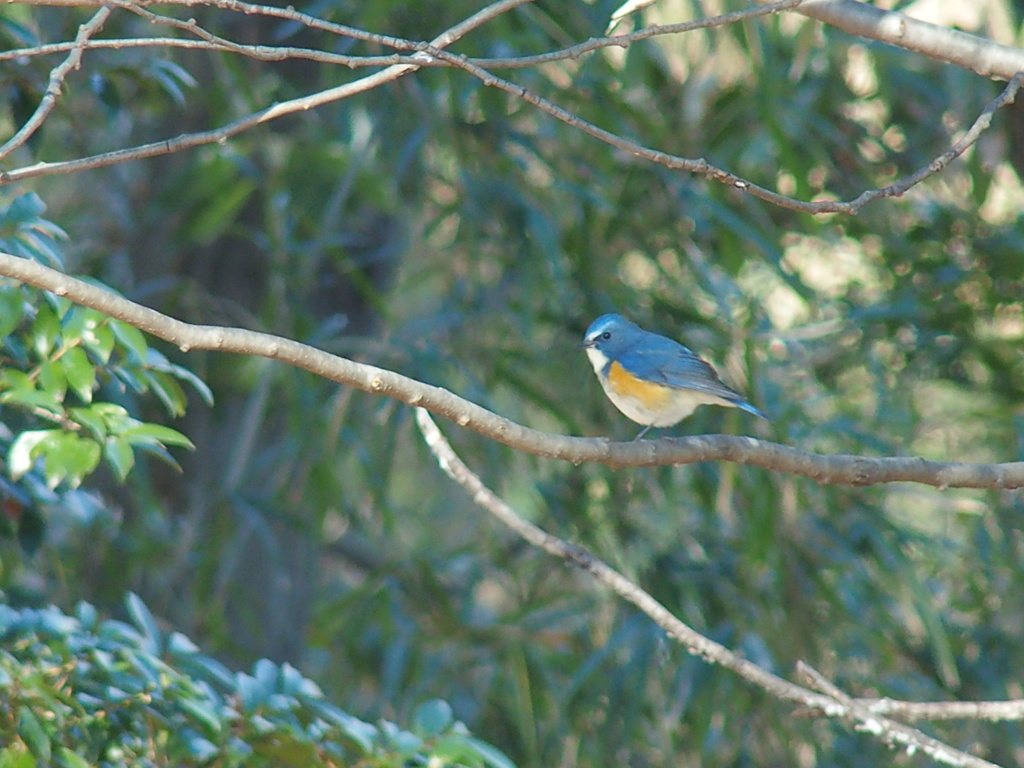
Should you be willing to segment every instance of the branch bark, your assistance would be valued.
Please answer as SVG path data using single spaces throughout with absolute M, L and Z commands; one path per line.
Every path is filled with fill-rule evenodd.
M 418 69 L 422 65 L 406 63 L 394 65 L 355 81 L 306 96 L 278 103 L 216 129 L 190 134 L 184 134 L 172 139 L 68 161 L 51 163 L 43 162 L 11 171 L 0 171 L 0 186 L 36 176 L 73 172 L 112 165 L 121 162 L 167 154 L 193 147 L 222 141 L 264 123 L 282 116 L 312 109 L 380 86 Z M 534 0 L 498 0 L 434 38 L 428 46 L 439 51 L 477 27 L 509 10 Z M 190 5 L 212 4 L 221 7 L 237 6 L 252 9 L 248 4 L 227 1 L 184 3 Z M 317 20 L 289 9 L 273 9 L 277 15 L 300 16 L 307 20 Z M 417 55 L 425 59 L 425 53 Z M 344 27 L 345 31 L 357 32 Z
M 171 139 L 67 161 L 45 162 L 0 172 L 0 186 L 39 176 L 69 173 L 176 152 L 193 147 L 223 141 L 278 117 L 314 108 L 371 90 L 425 66 L 447 66 L 462 69 L 489 87 L 495 87 L 534 106 L 570 126 L 619 149 L 674 170 L 697 174 L 778 206 L 810 214 L 855 213 L 877 198 L 899 196 L 943 168 L 973 145 L 991 123 L 994 112 L 1014 100 L 1023 79 L 1014 75 L 1024 70 L 1024 51 L 864 5 L 854 0 L 758 0 L 760 7 L 674 25 L 652 27 L 618 37 L 597 38 L 548 54 L 508 59 L 468 59 L 443 49 L 479 25 L 531 0 L 498 0 L 428 43 L 381 35 L 321 20 L 290 8 L 280 8 L 233 0 L 185 0 L 168 4 L 211 5 L 229 11 L 282 18 L 336 35 L 358 39 L 403 52 L 381 57 L 343 57 L 323 51 L 237 44 L 204 30 L 191 20 L 185 22 L 151 13 L 143 7 L 157 3 L 111 0 L 117 6 L 200 37 L 200 41 L 182 41 L 264 60 L 298 57 L 348 66 L 388 65 L 385 69 L 334 88 L 276 104 L 215 129 L 177 136 Z M 686 158 L 654 149 L 590 123 L 542 96 L 492 73 L 491 69 L 517 67 L 581 56 L 588 52 L 613 45 L 624 47 L 650 37 L 718 26 L 790 9 L 829 21 L 841 28 L 932 55 L 955 56 L 957 63 L 971 62 L 987 72 L 1006 76 L 1010 81 L 1005 90 L 983 110 L 972 126 L 956 143 L 926 166 L 886 187 L 867 190 L 848 202 L 829 199 L 806 201 L 786 196 L 735 175 L 700 158 Z M 39 48 L 56 51 L 70 45 L 69 63 L 90 46 L 89 35 L 80 34 L 76 42 Z M 24 141 L 53 106 L 44 99 L 36 116 L 12 140 Z M 114 47 L 143 41 L 94 41 L 97 47 Z
M 416 408 L 416 420 L 424 439 L 443 471 L 464 488 L 478 505 L 530 544 L 587 572 L 599 583 L 638 608 L 690 653 L 710 663 L 724 667 L 781 700 L 807 707 L 811 706 L 829 717 L 847 720 L 891 746 L 911 751 L 921 751 L 940 763 L 967 768 L 993 768 L 994 764 L 961 751 L 912 728 L 882 717 L 840 691 L 803 663 L 798 669 L 823 691 L 822 695 L 777 676 L 697 632 L 679 619 L 642 588 L 581 547 L 554 536 L 526 520 L 487 487 L 453 450 L 424 408 Z
M 573 463 L 598 462 L 617 468 L 729 461 L 807 477 L 819 483 L 861 486 L 895 482 L 915 482 L 944 489 L 956 487 L 1005 490 L 1024 487 L 1024 462 L 993 464 L 942 463 L 914 457 L 878 458 L 848 455 L 821 455 L 750 437 L 715 435 L 615 443 L 605 438 L 582 438 L 544 433 L 511 421 L 439 387 L 432 386 L 388 370 L 342 358 L 287 338 L 243 329 L 185 323 L 124 298 L 107 289 L 76 279 L 38 263 L 0 252 L 0 273 L 105 313 L 178 346 L 183 351 L 201 349 L 259 356 L 284 362 L 336 382 L 418 406 L 515 449 L 543 457 L 568 460 Z
M 898 12 L 881 9 L 858 0 L 806 0 L 794 11 L 848 33 L 882 42 L 972 70 L 983 76 L 1007 80 L 1024 70 L 1024 49 L 999 44 L 986 38 L 922 21 Z M 769 0 L 754 0 L 765 5 Z

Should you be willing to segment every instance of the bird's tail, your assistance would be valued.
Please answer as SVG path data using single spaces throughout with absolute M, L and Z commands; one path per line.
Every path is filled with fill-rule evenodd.
M 767 421 L 771 421 L 767 415 L 757 408 L 744 400 L 738 398 L 733 404 L 737 407 L 751 414 L 761 418 Z

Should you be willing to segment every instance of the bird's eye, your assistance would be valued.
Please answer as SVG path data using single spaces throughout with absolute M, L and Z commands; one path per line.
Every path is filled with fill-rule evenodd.
M 605 340 L 609 340 L 610 339 L 612 335 L 610 332 L 607 331 L 602 334 L 601 335 L 601 339 Z

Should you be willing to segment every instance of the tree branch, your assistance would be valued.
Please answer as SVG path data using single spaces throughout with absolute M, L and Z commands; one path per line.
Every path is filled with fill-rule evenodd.
M 518 515 L 510 506 L 484 485 L 453 450 L 424 408 L 416 408 L 416 420 L 426 443 L 444 471 L 470 494 L 474 502 L 530 544 L 587 572 L 599 583 L 638 608 L 691 654 L 735 672 L 741 677 L 781 700 L 806 707 L 808 701 L 825 702 L 818 711 L 829 717 L 852 721 L 861 729 L 881 739 L 890 746 L 908 750 L 920 750 L 940 763 L 967 768 L 994 768 L 994 764 L 955 749 L 914 729 L 886 719 L 868 710 L 829 684 L 805 664 L 798 668 L 824 690 L 824 697 L 773 674 L 697 632 L 679 619 L 646 591 L 583 548 L 552 535 Z
M 80 26 L 78 33 L 65 60 L 51 71 L 48 85 L 36 109 L 26 122 L 0 149 L 0 161 L 13 151 L 24 144 L 40 127 L 52 111 L 60 94 L 64 82 L 68 74 L 79 66 L 84 50 L 89 39 L 100 31 L 112 12 L 110 7 L 104 6 L 98 10 L 88 22 Z
M 804 662 L 798 662 L 797 668 L 799 673 L 821 692 L 830 697 L 845 711 L 836 714 L 857 724 L 860 729 L 874 735 L 891 747 L 905 750 L 911 754 L 920 751 L 928 755 L 938 763 L 965 768 L 991 768 L 993 763 L 953 749 L 946 744 L 913 728 L 880 716 L 846 694 L 822 675 Z
M 11 171 L 0 171 L 0 186 L 36 176 L 66 173 L 107 166 L 121 162 L 167 154 L 193 147 L 222 141 L 256 126 L 282 116 L 315 108 L 381 86 L 419 68 L 421 64 L 401 64 L 392 66 L 358 80 L 316 93 L 276 104 L 216 129 L 190 134 L 184 134 L 172 139 L 68 161 L 49 163 L 43 162 Z M 428 45 L 437 51 L 479 26 L 501 14 L 533 0 L 498 0 L 438 36 Z M 215 4 L 221 7 L 247 6 L 235 0 L 218 0 Z M 289 11 L 292 16 L 298 14 L 292 9 L 277 9 L 282 14 Z
M 1002 93 L 983 110 L 970 129 L 947 150 L 926 166 L 886 187 L 868 190 L 849 201 L 820 200 L 811 202 L 786 196 L 739 177 L 700 158 L 686 158 L 656 150 L 594 125 L 530 90 L 493 74 L 485 67 L 508 67 L 511 62 L 538 63 L 573 57 L 610 45 L 626 46 L 648 37 L 722 25 L 789 9 L 801 10 L 810 0 L 783 0 L 755 8 L 677 25 L 651 27 L 619 38 L 596 38 L 563 50 L 521 59 L 468 59 L 442 49 L 475 27 L 529 0 L 504 0 L 491 5 L 428 43 L 378 35 L 317 19 L 289 8 L 277 8 L 233 0 L 209 0 L 210 4 L 233 11 L 285 18 L 314 28 L 416 53 L 410 56 L 348 57 L 313 50 L 242 45 L 209 33 L 194 23 L 156 15 L 136 4 L 117 0 L 118 4 L 156 23 L 164 23 L 200 37 L 204 45 L 266 61 L 297 57 L 352 66 L 395 61 L 380 72 L 334 88 L 274 105 L 216 129 L 69 161 L 41 163 L 0 173 L 0 186 L 36 176 L 67 173 L 161 155 L 224 140 L 276 118 L 343 99 L 377 87 L 424 66 L 449 66 L 462 69 L 489 87 L 495 87 L 534 106 L 557 119 L 608 144 L 668 168 L 698 174 L 784 208 L 813 214 L 840 213 L 854 215 L 874 199 L 901 195 L 945 167 L 974 144 L 991 123 L 994 112 L 1014 100 L 1023 79 L 1014 75 Z M 42 121 L 53 103 L 43 112 L 46 97 L 36 115 L 14 138 L 23 141 Z M 69 61 L 89 43 L 87 35 L 74 43 Z M 862 4 L 843 0 L 855 7 Z M 888 28 L 879 22 L 878 29 Z
M 297 47 L 242 44 L 212 34 L 198 26 L 194 20 L 184 21 L 142 10 L 145 6 L 134 3 L 121 6 L 156 23 L 164 23 L 171 27 L 197 35 L 200 40 L 186 40 L 168 37 L 88 40 L 86 48 L 173 47 L 233 52 L 261 61 L 279 61 L 296 58 L 355 68 L 391 66 L 399 64 L 412 64 L 422 67 L 455 67 L 449 60 L 400 53 L 367 56 L 340 54 L 323 50 Z M 540 54 L 495 58 L 480 58 L 470 57 L 461 59 L 484 69 L 522 69 L 564 60 L 576 60 L 589 53 L 606 48 L 627 48 L 635 43 L 660 36 L 673 35 L 735 23 L 793 8 L 806 0 L 779 0 L 768 5 L 674 24 L 650 26 L 625 35 L 593 38 L 578 44 Z M 284 9 L 245 4 L 245 13 L 271 16 L 296 21 L 310 27 L 371 42 L 398 50 L 430 53 L 432 46 L 427 43 L 374 34 L 317 20 L 313 17 Z M 75 42 L 67 41 L 0 52 L 0 61 L 65 52 L 75 47 Z M 216 0 L 216 5 L 224 5 L 227 0 Z
M 944 489 L 956 487 L 1006 490 L 1024 487 L 1024 462 L 996 464 L 943 463 L 912 457 L 877 458 L 847 455 L 821 455 L 750 437 L 711 435 L 620 443 L 601 438 L 581 438 L 545 433 L 515 423 L 439 387 L 431 386 L 391 371 L 345 359 L 284 337 L 242 329 L 184 323 L 106 290 L 29 260 L 0 252 L 0 275 L 14 278 L 105 313 L 178 346 L 183 351 L 201 349 L 259 356 L 283 362 L 336 382 L 418 406 L 515 449 L 543 457 L 567 460 L 574 463 L 597 462 L 616 468 L 684 464 L 713 461 L 729 461 L 807 477 L 819 483 L 861 486 L 895 482 L 915 482 Z
M 909 702 L 883 698 L 881 699 L 856 699 L 856 702 L 876 714 L 894 715 L 909 720 L 926 720 L 931 721 L 961 719 L 982 720 L 994 722 L 1024 720 L 1024 699 L 996 701 Z
M 602 129 L 523 87 L 503 79 L 465 60 L 442 50 L 435 55 L 478 77 L 487 86 L 496 87 L 533 105 L 556 118 L 610 145 L 674 170 L 684 170 L 724 184 L 781 207 L 812 214 L 839 213 L 856 215 L 865 204 L 881 197 L 900 196 L 917 184 L 944 168 L 976 142 L 990 125 L 994 112 L 1003 106 L 1013 102 L 1024 78 L 1024 72 L 1015 74 L 999 96 L 987 105 L 966 134 L 945 152 L 923 168 L 886 187 L 866 191 L 850 202 L 828 201 L 809 202 L 786 196 L 745 180 L 700 158 L 690 159 L 648 148 L 632 140 Z
M 853 35 L 869 38 L 972 70 L 983 76 L 1008 80 L 1024 69 L 1024 49 L 999 44 L 982 37 L 918 20 L 898 12 L 881 9 L 858 0 L 806 0 L 795 11 L 801 14 L 817 20 Z M 754 0 L 765 5 L 769 0 Z

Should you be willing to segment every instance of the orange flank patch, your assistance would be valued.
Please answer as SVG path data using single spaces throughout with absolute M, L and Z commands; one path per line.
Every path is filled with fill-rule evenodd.
M 666 386 L 642 380 L 636 377 L 625 369 L 619 362 L 613 361 L 609 367 L 608 376 L 608 383 L 613 392 L 620 397 L 633 399 L 644 407 L 656 409 L 666 403 L 673 394 L 673 390 Z

